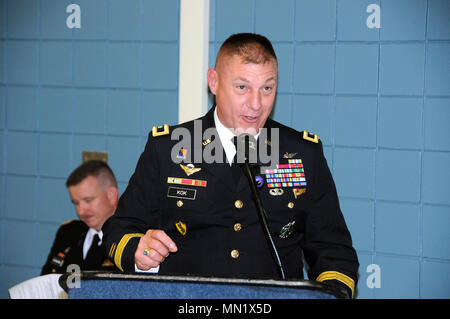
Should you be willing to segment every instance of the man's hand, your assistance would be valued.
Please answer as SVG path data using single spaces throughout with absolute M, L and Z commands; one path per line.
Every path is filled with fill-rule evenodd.
M 140 240 L 137 249 L 135 253 L 135 263 L 138 269 L 145 271 L 158 266 L 168 257 L 169 253 L 178 251 L 178 249 L 175 244 L 172 240 L 164 231 L 160 230 L 155 230 L 149 229 L 146 233 Z

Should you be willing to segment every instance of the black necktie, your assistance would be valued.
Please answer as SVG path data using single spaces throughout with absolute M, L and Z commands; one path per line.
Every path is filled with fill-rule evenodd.
M 89 269 L 95 269 L 100 267 L 102 262 L 104 258 L 102 248 L 98 244 L 100 240 L 98 234 L 95 234 L 91 245 L 87 253 L 86 257 L 84 261 L 84 267 L 86 270 Z
M 233 137 L 232 140 L 233 143 L 236 149 L 236 154 L 233 159 L 231 167 L 234 180 L 237 186 L 243 174 L 242 168 L 240 166 L 237 162 L 237 137 Z

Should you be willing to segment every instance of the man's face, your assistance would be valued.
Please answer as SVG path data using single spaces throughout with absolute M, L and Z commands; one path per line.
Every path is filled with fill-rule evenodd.
M 117 204 L 118 192 L 116 187 L 102 187 L 96 177 L 92 176 L 88 176 L 78 184 L 69 187 L 69 191 L 72 201 L 75 206 L 77 214 L 81 220 L 91 228 L 93 228 L 98 231 L 100 230 L 103 224 L 108 218 L 114 214 Z
M 276 95 L 277 81 L 277 65 L 275 60 L 259 64 L 247 63 L 243 62 L 241 57 L 235 55 L 231 57 L 223 57 L 224 61 L 222 61 L 217 65 L 215 70 L 211 68 L 208 72 L 208 81 L 211 92 L 216 95 L 217 114 L 222 124 L 231 129 L 237 135 L 244 133 L 255 135 L 264 126 L 266 121 L 272 110 Z

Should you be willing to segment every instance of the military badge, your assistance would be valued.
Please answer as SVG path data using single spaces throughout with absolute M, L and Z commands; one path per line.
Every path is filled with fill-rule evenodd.
M 264 182 L 262 177 L 260 176 L 255 176 L 256 185 L 259 189 L 260 188 L 263 186 Z
M 207 139 L 202 141 L 202 145 L 205 146 L 211 143 L 211 139 L 209 138 Z
M 189 176 L 201 170 L 201 168 L 194 168 L 196 167 L 192 164 L 184 165 L 180 164 L 180 167 L 183 169 L 187 176 Z
M 308 132 L 309 131 L 304 130 L 303 133 L 303 139 L 306 140 L 310 141 L 314 143 L 318 143 L 319 142 L 319 138 L 317 134 L 313 134 Z
M 272 188 L 269 190 L 269 194 L 273 196 L 280 196 L 284 194 L 284 192 L 282 188 Z
M 161 136 L 169 134 L 169 125 L 167 124 L 162 125 L 164 126 L 153 126 L 152 131 L 152 136 L 154 137 Z
M 176 157 L 179 159 L 186 159 L 187 150 L 182 147 L 181 148 L 178 153 Z
M 183 236 L 185 235 L 187 231 L 186 224 L 180 221 L 175 224 L 175 225 L 177 229 Z
M 63 258 L 56 256 L 55 256 L 51 259 L 51 263 L 56 266 L 61 267 L 63 266 L 65 261 L 64 260 Z
M 297 198 L 297 197 L 306 192 L 306 189 L 304 188 L 294 188 L 292 189 L 295 197 L 296 200 Z
M 205 180 L 199 180 L 183 178 L 173 177 L 168 177 L 167 179 L 167 183 L 172 184 L 188 185 L 193 186 L 197 186 L 206 187 L 207 183 L 207 181 Z
M 102 267 L 111 267 L 115 265 L 108 259 L 105 259 L 103 263 L 102 262 Z
M 287 237 L 291 236 L 294 231 L 294 227 L 295 221 L 291 221 L 293 222 L 290 222 L 284 226 L 282 228 L 280 232 L 280 233 L 279 237 L 284 239 L 285 238 L 289 238 Z
M 264 172 L 266 176 L 266 180 L 268 188 L 291 187 L 306 187 L 306 180 L 302 160 L 300 159 L 289 159 L 287 164 L 277 164 L 275 169 L 265 169 Z
M 291 153 L 285 152 L 285 155 L 284 153 L 283 158 L 287 159 L 291 159 L 296 155 L 298 154 L 296 153 Z

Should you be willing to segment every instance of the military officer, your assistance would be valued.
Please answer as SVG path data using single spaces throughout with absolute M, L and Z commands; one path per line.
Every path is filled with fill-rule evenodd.
M 118 198 L 118 192 L 116 180 L 112 171 L 106 163 L 96 160 L 83 163 L 73 171 L 66 181 L 70 196 L 80 220 L 71 220 L 62 224 L 58 230 L 46 262 L 41 271 L 41 275 L 52 273 L 65 273 L 69 265 L 74 264 L 79 266 L 81 270 L 97 270 L 114 271 L 118 270 L 112 262 L 108 259 L 103 247 L 101 247 L 103 235 L 101 228 L 106 219 L 112 216 L 117 206 Z
M 266 146 L 270 154 L 279 154 L 268 166 L 256 168 L 260 197 L 266 213 L 270 230 L 279 254 L 286 278 L 303 279 L 302 254 L 308 265 L 308 278 L 329 283 L 345 289 L 352 297 L 357 280 L 358 260 L 340 208 L 334 183 L 323 154 L 322 145 L 317 135 L 294 130 L 268 118 L 272 110 L 276 96 L 278 63 L 271 43 L 263 36 L 245 33 L 233 35 L 225 41 L 218 53 L 215 68 L 208 70 L 207 78 L 210 90 L 216 97 L 216 106 L 200 119 L 175 126 L 154 127 L 126 190 L 120 199 L 116 213 L 103 225 L 106 247 L 112 261 L 123 271 L 148 270 L 166 274 L 192 274 L 206 276 L 257 278 L 279 278 L 279 269 L 272 256 L 271 251 L 260 223 L 248 181 L 239 166 L 231 164 L 236 154 L 233 137 L 245 133 L 255 136 L 259 145 Z M 191 133 L 182 145 L 172 134 L 179 131 Z M 209 153 L 216 159 L 222 157 L 224 161 L 206 159 Z

